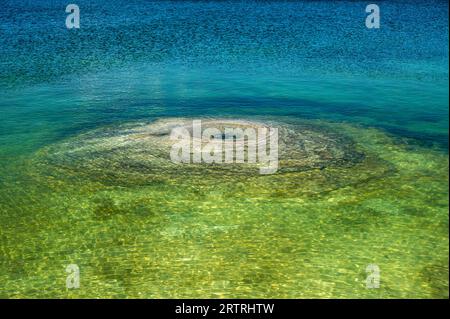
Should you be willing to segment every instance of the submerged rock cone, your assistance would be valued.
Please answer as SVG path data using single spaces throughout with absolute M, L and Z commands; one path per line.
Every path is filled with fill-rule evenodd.
M 174 128 L 183 128 L 192 134 L 192 118 L 169 118 L 157 120 L 151 123 L 137 123 L 95 130 L 70 139 L 62 143 L 54 145 L 40 151 L 38 156 L 43 162 L 59 169 L 75 171 L 91 178 L 110 181 L 127 179 L 141 182 L 163 176 L 208 175 L 259 175 L 258 163 L 174 163 L 169 156 L 175 141 L 169 136 Z M 206 118 L 201 120 L 202 129 L 215 128 L 222 132 L 215 138 L 226 143 L 243 144 L 247 152 L 248 141 L 244 135 L 226 136 L 224 128 L 244 129 L 278 128 L 278 174 L 331 167 L 349 167 L 363 160 L 364 154 L 356 149 L 351 138 L 330 129 L 308 123 L 300 124 L 290 124 L 277 121 L 267 121 L 235 119 Z M 256 143 L 261 143 L 259 135 Z

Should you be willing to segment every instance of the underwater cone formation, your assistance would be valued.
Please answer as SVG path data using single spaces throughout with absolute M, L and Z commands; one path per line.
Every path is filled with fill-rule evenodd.
M 351 185 L 356 186 L 392 173 L 394 169 L 392 165 L 366 149 L 354 139 L 358 136 L 348 132 L 345 125 L 335 125 L 325 122 L 303 121 L 272 117 L 260 119 L 240 119 L 206 118 L 202 119 L 202 129 L 211 128 L 278 128 L 278 169 L 274 174 L 262 175 L 257 163 L 174 163 L 170 157 L 170 151 L 176 141 L 170 138 L 171 133 L 174 128 L 192 129 L 193 118 L 169 118 L 159 119 L 149 123 L 132 123 L 96 129 L 44 148 L 37 152 L 33 158 L 30 167 L 34 167 L 32 174 L 39 183 L 54 189 L 59 188 L 63 185 L 78 185 L 83 188 L 88 180 L 102 187 L 134 187 L 179 188 L 179 192 L 196 194 L 215 193 L 218 189 L 222 189 L 221 197 L 270 199 L 274 198 L 297 198 L 303 196 L 323 194 Z M 235 136 L 237 141 L 244 136 Z
M 170 137 L 174 128 L 183 128 L 192 135 L 192 118 L 170 118 L 157 120 L 151 123 L 135 123 L 112 128 L 105 128 L 86 133 L 59 144 L 48 147 L 39 152 L 40 161 L 60 170 L 76 171 L 89 177 L 109 183 L 120 183 L 124 181 L 140 184 L 150 183 L 159 177 L 182 176 L 231 175 L 255 176 L 259 174 L 258 167 L 260 163 L 205 163 L 176 163 L 171 160 L 170 153 L 175 140 Z M 287 123 L 279 121 L 266 121 L 238 119 L 205 118 L 201 120 L 202 129 L 214 128 L 222 132 L 231 129 L 243 132 L 249 128 L 254 130 L 276 128 L 278 132 L 278 167 L 276 174 L 305 171 L 325 168 L 350 167 L 362 162 L 365 155 L 356 149 L 352 139 L 331 129 L 309 123 Z M 225 133 L 217 137 L 225 144 L 244 145 L 247 158 L 248 149 L 248 136 L 238 133 L 228 137 Z M 260 148 L 260 135 L 256 142 Z

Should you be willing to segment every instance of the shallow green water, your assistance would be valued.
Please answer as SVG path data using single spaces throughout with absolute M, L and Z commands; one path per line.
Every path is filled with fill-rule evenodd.
M 363 162 L 347 168 L 339 167 L 265 176 L 218 175 L 188 176 L 154 176 L 144 185 L 109 185 L 82 178 L 76 171 L 45 168 L 45 164 L 37 165 L 33 156 L 3 168 L 3 172 L 21 172 L 2 180 L 2 270 L 3 296 L 14 297 L 197 297 L 275 297 L 279 298 L 308 297 L 446 297 L 448 293 L 448 157 L 440 151 L 405 143 L 376 130 L 337 124 L 335 128 L 353 137 L 366 156 Z M 69 290 L 65 288 L 65 266 L 72 263 L 78 264 L 81 272 L 81 289 Z M 377 264 L 382 272 L 380 289 L 366 289 L 367 264 Z

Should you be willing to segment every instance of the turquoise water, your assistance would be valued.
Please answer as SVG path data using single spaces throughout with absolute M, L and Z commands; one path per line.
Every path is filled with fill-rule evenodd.
M 0 176 L 1 240 L 0 295 L 4 297 L 420 297 L 448 297 L 448 3 L 444 1 L 381 1 L 381 28 L 376 30 L 364 27 L 366 1 L 269 1 L 265 2 L 215 1 L 196 2 L 140 1 L 77 1 L 81 11 L 81 29 L 68 31 L 65 26 L 65 1 L 2 1 L 0 13 Z M 118 185 L 89 177 L 77 167 L 51 174 L 59 169 L 41 159 L 49 147 L 83 139 L 83 134 L 137 122 L 176 117 L 204 117 L 261 118 L 286 122 L 313 123 L 350 136 L 369 159 L 351 172 L 340 170 L 249 180 L 232 177 L 178 180 L 164 175 L 151 185 Z M 370 263 L 379 263 L 386 283 L 378 290 L 364 288 L 365 266 Z M 78 290 L 65 289 L 65 265 L 72 262 L 81 264 L 83 286 Z M 334 196 L 319 182 L 328 173 Z M 304 181 L 303 191 L 293 184 L 295 179 Z M 229 188 L 242 182 L 237 194 Z M 371 175 L 370 183 L 361 176 Z

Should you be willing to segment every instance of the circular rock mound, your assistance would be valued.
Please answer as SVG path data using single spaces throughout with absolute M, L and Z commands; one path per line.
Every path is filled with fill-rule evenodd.
M 363 161 L 364 155 L 356 150 L 352 139 L 330 129 L 310 124 L 291 124 L 275 121 L 210 118 L 201 119 L 201 130 L 211 129 L 215 132 L 209 141 L 197 140 L 193 133 L 193 118 L 167 118 L 148 123 L 137 123 L 95 130 L 43 149 L 38 154 L 38 162 L 52 168 L 56 171 L 62 171 L 85 175 L 90 178 L 111 183 L 122 182 L 137 184 L 153 181 L 162 176 L 225 175 L 259 175 L 262 162 L 248 163 L 249 147 L 246 129 L 251 129 L 255 132 L 266 132 L 266 135 L 257 134 L 255 142 L 259 146 L 269 144 L 275 127 L 278 132 L 278 164 L 275 174 L 304 171 L 332 167 L 349 167 Z M 241 146 L 245 153 L 245 163 L 191 163 L 176 163 L 171 158 L 170 153 L 177 140 L 170 137 L 174 129 L 180 129 L 191 137 L 191 154 L 197 151 L 205 152 L 204 147 L 209 142 L 219 143 L 222 149 Z M 232 134 L 227 133 L 226 129 L 233 130 Z M 267 153 L 272 150 L 268 146 Z

